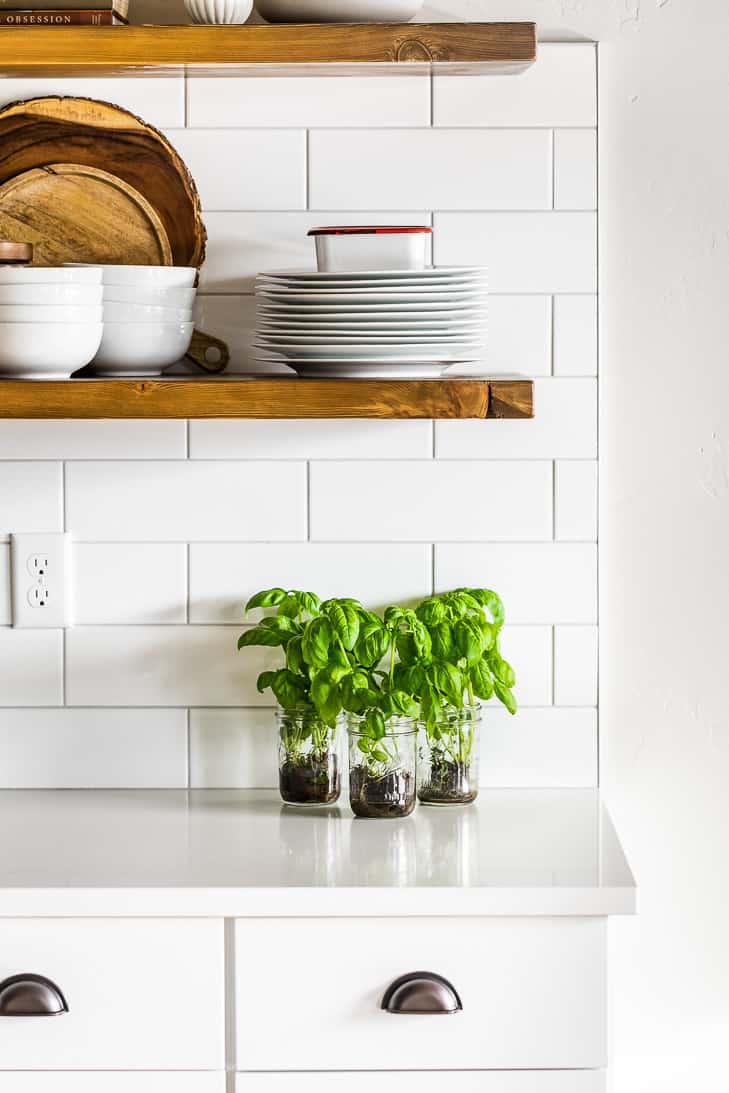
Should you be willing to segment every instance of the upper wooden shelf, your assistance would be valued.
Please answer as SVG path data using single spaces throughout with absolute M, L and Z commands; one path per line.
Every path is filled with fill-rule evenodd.
M 259 73 L 336 74 L 387 71 L 418 72 L 428 68 L 439 72 L 476 73 L 519 71 L 536 60 L 536 28 L 534 23 L 413 23 L 405 24 L 321 24 L 77 27 L 0 27 L 0 73 L 4 76 L 51 76 L 109 74 L 169 74 L 177 70 L 209 75 L 252 74 Z
M 62 381 L 0 380 L 0 418 L 427 418 L 528 418 L 532 416 L 532 381 L 520 379 L 360 380 L 325 380 L 275 376 L 236 377 L 172 378 L 137 380 L 76 379 Z

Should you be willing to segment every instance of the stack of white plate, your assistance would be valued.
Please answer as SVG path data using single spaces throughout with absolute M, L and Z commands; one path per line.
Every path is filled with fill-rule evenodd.
M 259 360 L 280 360 L 302 376 L 407 378 L 437 376 L 453 365 L 477 361 L 483 358 L 486 329 L 486 276 L 483 268 L 445 267 L 420 270 L 397 270 L 327 273 L 292 270 L 263 273 L 256 279 L 257 311 L 255 350 L 260 351 Z

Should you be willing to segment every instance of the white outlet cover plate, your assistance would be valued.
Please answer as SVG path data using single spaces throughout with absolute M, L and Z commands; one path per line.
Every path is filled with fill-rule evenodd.
M 13 626 L 17 628 L 57 628 L 70 626 L 71 582 L 71 566 L 70 535 L 66 533 L 20 533 L 11 535 L 11 577 Z

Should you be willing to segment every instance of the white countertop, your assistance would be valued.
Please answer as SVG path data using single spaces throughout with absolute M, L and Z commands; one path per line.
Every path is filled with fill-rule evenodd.
M 205 916 L 390 915 L 602 915 L 634 912 L 636 886 L 611 822 L 595 790 L 483 790 L 475 805 L 455 809 L 421 807 L 404 821 L 354 819 L 345 804 L 336 808 L 307 810 L 284 807 L 273 791 L 88 791 L 0 791 L 0 916 L 127 915 Z

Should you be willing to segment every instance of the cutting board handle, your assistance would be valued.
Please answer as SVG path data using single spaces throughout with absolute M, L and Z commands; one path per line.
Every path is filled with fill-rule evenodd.
M 190 346 L 185 357 L 204 372 L 212 374 L 223 372 L 229 362 L 230 354 L 226 342 L 202 331 L 195 329 L 193 334 Z

